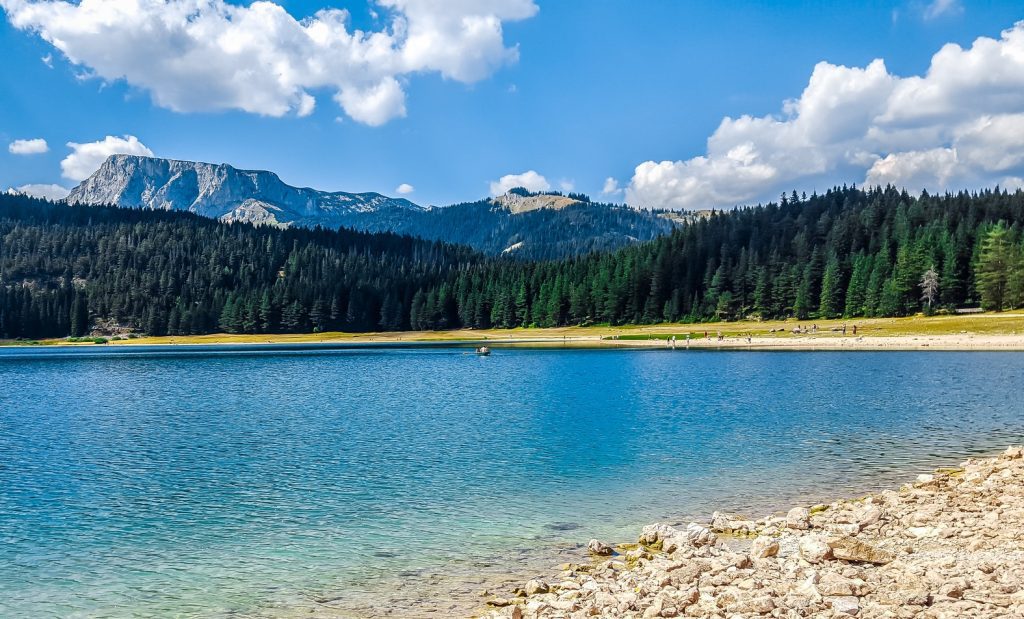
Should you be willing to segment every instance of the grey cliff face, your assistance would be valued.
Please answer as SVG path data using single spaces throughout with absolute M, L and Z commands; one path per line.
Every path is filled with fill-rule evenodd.
M 407 200 L 391 198 L 375 193 L 324 192 L 308 188 L 297 188 L 284 183 L 276 174 L 266 171 L 239 170 L 229 165 L 163 159 L 130 155 L 113 155 L 107 159 L 97 171 L 73 190 L 67 199 L 68 203 L 90 205 L 111 204 L 123 207 L 187 211 L 227 221 L 241 221 L 263 224 L 337 227 L 345 224 L 353 216 L 384 211 L 423 211 L 420 207 Z

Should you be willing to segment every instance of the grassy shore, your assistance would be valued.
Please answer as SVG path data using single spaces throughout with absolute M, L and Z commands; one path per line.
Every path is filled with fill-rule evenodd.
M 561 345 L 582 347 L 647 346 L 667 346 L 667 340 L 675 335 L 677 347 L 685 347 L 688 334 L 693 348 L 877 349 L 882 348 L 985 349 L 1007 349 L 1024 350 L 1024 312 L 1006 312 L 947 316 L 796 321 L 744 321 L 691 324 L 669 323 L 639 326 L 600 326 L 544 328 L 358 333 L 332 332 L 301 334 L 270 334 L 248 335 L 217 334 L 188 336 L 145 337 L 111 340 L 108 345 L 123 346 L 150 345 L 333 343 L 337 344 L 376 343 L 433 343 L 486 342 L 496 345 Z M 64 339 L 41 340 L 37 345 L 71 345 L 96 346 L 91 342 L 71 343 Z

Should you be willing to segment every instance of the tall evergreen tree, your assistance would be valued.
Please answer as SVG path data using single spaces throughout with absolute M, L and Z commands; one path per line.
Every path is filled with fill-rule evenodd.
M 977 286 L 983 308 L 1002 312 L 1006 301 L 1012 261 L 1010 241 L 1006 227 L 1001 222 L 989 229 L 983 238 L 977 263 L 976 272 L 976 278 Z

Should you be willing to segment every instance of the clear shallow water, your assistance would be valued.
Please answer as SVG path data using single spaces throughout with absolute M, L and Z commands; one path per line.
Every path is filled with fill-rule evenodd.
M 457 349 L 269 351 L 224 347 L 195 351 L 97 348 L 93 349 L 0 349 L 0 617 L 227 617 L 279 615 L 286 609 L 353 609 L 397 580 L 424 580 L 425 590 L 439 596 L 461 576 L 494 563 L 515 569 L 523 550 L 598 538 L 632 539 L 638 526 L 661 518 L 708 517 L 713 509 L 763 511 L 799 499 L 833 497 L 891 484 L 914 473 L 1024 441 L 1024 355 L 1015 353 L 725 352 L 499 350 L 484 359 Z

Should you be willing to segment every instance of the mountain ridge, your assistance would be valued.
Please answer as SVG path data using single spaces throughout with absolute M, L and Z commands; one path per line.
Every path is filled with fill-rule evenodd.
M 218 219 L 277 225 L 329 225 L 349 214 L 389 209 L 425 210 L 420 206 L 401 198 L 391 198 L 375 192 L 357 193 L 323 191 L 307 187 L 296 187 L 283 182 L 278 175 L 270 171 L 238 169 L 231 165 L 130 155 L 110 155 L 96 172 L 73 189 L 67 199 L 68 204 L 112 204 L 117 206 L 163 210 L 183 210 Z
M 615 249 L 667 233 L 678 224 L 657 214 L 620 205 L 596 203 L 578 194 L 532 193 L 518 187 L 501 196 L 448 206 L 423 207 L 408 200 L 375 193 L 329 192 L 286 184 L 272 171 L 238 169 L 228 164 L 217 164 L 131 155 L 111 155 L 96 172 L 73 189 L 67 200 L 68 204 L 186 211 L 227 222 L 243 222 L 261 225 L 336 228 L 342 227 L 369 232 L 390 232 L 466 245 L 492 255 L 505 255 L 523 259 L 547 259 Z

